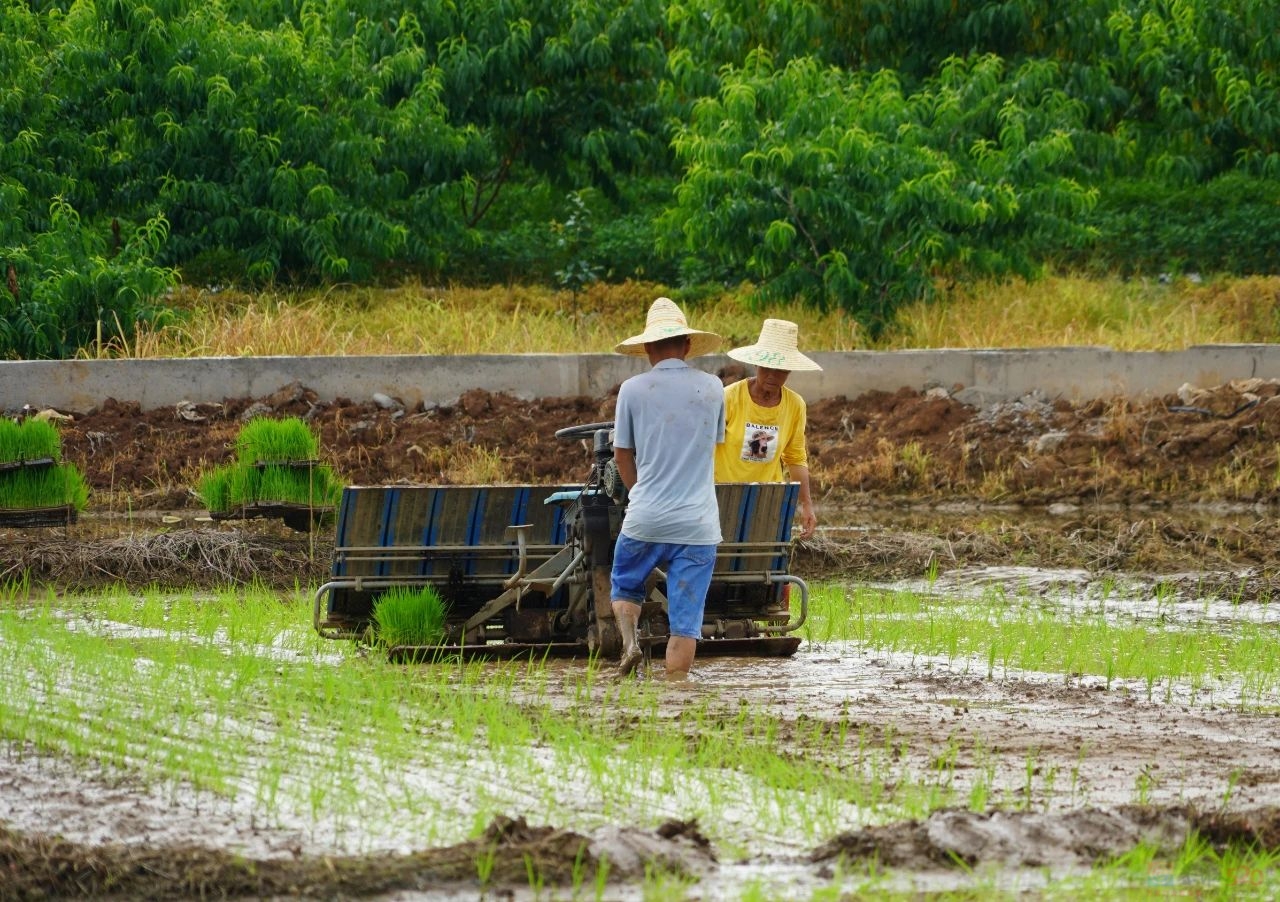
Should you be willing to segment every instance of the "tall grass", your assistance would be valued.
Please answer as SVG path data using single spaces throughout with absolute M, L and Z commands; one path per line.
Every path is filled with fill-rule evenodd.
M 181 301 L 187 308 L 182 323 L 139 335 L 132 353 L 139 357 L 285 355 L 480 354 L 539 353 L 610 353 L 617 341 L 642 330 L 646 308 L 656 296 L 670 295 L 683 302 L 693 327 L 718 332 L 732 345 L 754 342 L 764 316 L 781 316 L 798 322 L 804 347 L 820 339 L 830 348 L 845 350 L 859 348 L 861 332 L 853 320 L 838 312 L 776 306 L 752 309 L 743 293 L 728 293 L 693 303 L 685 303 L 674 288 L 638 283 L 594 285 L 578 295 L 530 286 L 479 288 L 438 288 L 416 284 L 387 289 L 345 289 L 309 296 L 187 292 Z
M 1061 275 L 1032 283 L 1016 280 L 1000 284 L 987 283 L 955 289 L 941 303 L 913 305 L 901 310 L 880 344 L 883 349 L 949 347 L 1027 347 L 1101 345 L 1123 350 L 1177 350 L 1201 344 L 1273 342 L 1280 338 L 1280 276 L 1212 280 L 1203 284 L 1183 279 L 1167 284 L 1158 281 Z
M 1122 349 L 1170 350 L 1211 343 L 1280 341 L 1280 277 L 1222 278 L 1199 283 L 1181 278 L 1172 282 L 1094 278 L 1065 274 L 1030 283 L 1020 280 L 962 286 L 944 292 L 938 301 L 904 307 L 876 340 L 838 310 L 821 311 L 795 304 L 754 307 L 748 285 L 701 298 L 686 298 L 674 287 L 645 283 L 597 284 L 578 294 L 530 286 L 435 287 L 412 283 L 393 288 L 335 288 L 318 295 L 217 293 L 189 289 L 177 296 L 185 316 L 160 330 L 143 327 L 127 354 L 139 357 L 428 354 L 437 355 L 573 352 L 608 353 L 619 340 L 640 330 L 647 306 L 657 295 L 673 296 L 685 306 L 693 326 L 721 333 L 729 347 L 753 342 L 764 317 L 782 317 L 799 323 L 802 349 L 822 351 L 952 347 L 1035 347 L 1096 344 Z

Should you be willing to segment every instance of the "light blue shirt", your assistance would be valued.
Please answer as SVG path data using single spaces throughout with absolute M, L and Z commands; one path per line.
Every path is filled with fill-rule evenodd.
M 725 410 L 723 386 L 718 377 L 693 368 L 679 358 L 660 361 L 649 371 L 625 380 L 620 387 L 615 412 L 615 447 L 634 449 L 638 479 L 630 491 L 621 532 L 640 541 L 701 545 L 718 544 L 721 540 L 720 521 L 715 491 L 714 448 L 725 439 Z

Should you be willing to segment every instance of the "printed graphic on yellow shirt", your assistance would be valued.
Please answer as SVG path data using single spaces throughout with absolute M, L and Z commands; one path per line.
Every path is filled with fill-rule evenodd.
M 758 424 L 747 421 L 745 429 L 741 457 L 743 461 L 755 463 L 768 463 L 773 461 L 777 455 L 778 437 L 778 426 Z

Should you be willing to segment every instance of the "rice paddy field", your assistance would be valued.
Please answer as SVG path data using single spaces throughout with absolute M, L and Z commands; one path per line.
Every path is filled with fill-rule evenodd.
M 1280 896 L 1280 612 L 1273 598 L 1275 443 L 1205 442 L 1230 451 L 1161 480 L 1155 456 L 1047 464 L 1017 484 L 1045 490 L 1075 472 L 1067 497 L 1123 505 L 1152 496 L 1247 505 L 1247 522 L 1193 528 L 1184 505 L 1142 509 L 1125 528 L 1081 515 L 1067 524 L 982 526 L 989 513 L 957 511 L 972 529 L 911 523 L 893 548 L 882 531 L 828 523 L 806 558 L 814 603 L 793 658 L 700 658 L 687 685 L 666 685 L 658 673 L 617 681 L 608 662 L 557 659 L 394 665 L 379 648 L 320 639 L 311 624 L 317 548 L 241 542 L 254 527 L 206 526 L 188 510 L 133 509 L 149 490 L 185 500 L 193 483 L 210 510 L 252 505 L 259 463 L 317 457 L 311 446 L 240 452 L 239 468 L 197 479 L 227 437 L 194 436 L 182 457 L 103 437 L 134 435 L 142 414 L 121 409 L 80 427 L 78 460 L 97 466 L 96 492 L 124 525 L 164 542 L 78 542 L 83 532 L 0 566 L 0 900 L 48 899 L 707 900 L 1276 898 Z M 133 347 L 99 351 L 134 356 L 608 350 L 658 292 L 652 285 L 581 298 L 518 290 L 406 289 L 309 299 L 232 297 L 230 292 L 185 292 L 181 327 L 139 335 Z M 1143 349 L 1274 339 L 1276 280 L 1168 284 L 1063 280 L 993 287 L 903 314 L 875 346 L 846 318 L 809 311 L 749 309 L 737 295 L 700 304 L 696 322 L 740 344 L 754 337 L 763 314 L 798 320 L 806 349 L 1039 346 L 1089 343 Z M 901 444 L 848 451 L 846 470 L 825 457 L 815 479 L 871 486 L 870 495 L 919 491 L 940 508 L 958 493 L 991 505 L 1011 500 L 1000 472 L 987 485 L 900 483 L 967 445 L 943 431 L 927 451 L 906 431 Z M 474 482 L 510 480 L 503 461 L 403 431 L 401 454 L 380 427 L 376 443 L 348 443 L 346 463 L 379 461 L 367 484 L 409 477 Z M 1115 404 L 1115 420 L 1080 419 L 1078 432 L 1120 436 L 1171 432 L 1168 419 Z M 167 588 L 145 589 L 149 576 L 101 589 L 133 572 L 164 574 Z M 271 588 L 173 589 L 271 579 Z M 143 436 L 181 434 L 170 412 Z M 830 413 L 819 433 L 839 437 L 845 411 Z M 1273 435 L 1261 416 L 1240 427 L 1240 434 Z M 305 501 L 323 497 L 308 465 Z M 418 326 L 426 302 L 435 325 L 426 337 Z M 896 423 L 870 410 L 882 436 Z
M 875 584 L 829 577 L 816 584 L 803 644 L 792 659 L 702 659 L 682 687 L 647 677 L 617 681 L 603 661 L 553 660 L 393 665 L 376 649 L 320 639 L 311 629 L 311 590 L 194 592 L 124 590 L 72 596 L 11 584 L 0 610 L 0 874 L 0 898 L 234 896 L 417 899 L 762 899 L 1151 897 L 1272 898 L 1280 891 L 1280 609 L 1267 599 L 1197 594 L 1186 583 L 1028 568 L 972 568 L 907 583 Z

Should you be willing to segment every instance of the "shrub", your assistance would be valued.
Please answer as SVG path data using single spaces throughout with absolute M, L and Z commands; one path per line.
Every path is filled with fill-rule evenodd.
M 1149 274 L 1167 271 L 1223 272 L 1239 275 L 1268 274 L 1280 271 L 1280 256 L 1274 236 L 1280 232 L 1280 182 L 1236 173 L 1172 191 L 1166 183 L 1149 180 L 1117 180 L 1100 191 L 1100 202 L 1090 217 L 1100 236 L 1092 251 L 1067 263 L 1087 263 L 1103 270 L 1132 274 Z

